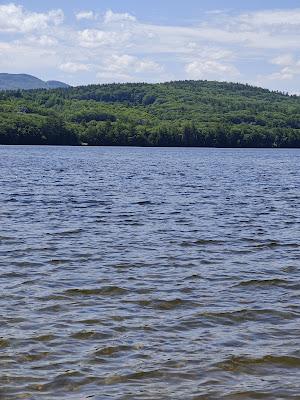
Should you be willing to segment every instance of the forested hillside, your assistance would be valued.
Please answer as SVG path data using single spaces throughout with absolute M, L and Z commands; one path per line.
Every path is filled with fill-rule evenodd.
M 157 146 L 204 146 L 227 147 L 300 147 L 300 97 L 239 84 L 202 81 L 180 81 L 160 84 L 121 84 L 95 85 L 63 89 L 0 92 L 0 144 L 53 144 L 124 145 Z

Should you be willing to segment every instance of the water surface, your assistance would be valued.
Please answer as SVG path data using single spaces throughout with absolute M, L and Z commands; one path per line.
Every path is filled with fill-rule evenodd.
M 299 399 L 300 389 L 300 312 L 299 231 L 300 213 L 299 150 L 174 149 L 38 147 L 1 147 L 0 152 L 0 380 L 0 398 L 33 400 L 72 399 L 172 400 L 207 399 Z

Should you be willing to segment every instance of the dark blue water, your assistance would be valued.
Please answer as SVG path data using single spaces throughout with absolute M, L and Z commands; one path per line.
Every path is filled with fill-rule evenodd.
M 2 146 L 0 150 L 0 316 L 0 399 L 58 399 L 141 399 L 145 400 L 228 399 L 299 399 L 300 393 L 300 233 L 300 205 L 300 150 L 147 149 L 131 148 L 10 147 Z

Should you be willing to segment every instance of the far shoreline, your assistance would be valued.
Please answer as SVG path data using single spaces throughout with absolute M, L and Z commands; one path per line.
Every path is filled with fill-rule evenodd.
M 74 148 L 126 148 L 131 149 L 129 148 L 146 149 L 205 149 L 236 150 L 300 150 L 300 147 L 231 147 L 197 146 L 149 146 L 127 145 L 95 145 L 81 144 L 75 145 L 65 144 L 67 145 L 61 144 L 0 144 L 0 147 L 7 147 L 11 148 L 16 147 L 32 147 L 39 148 L 37 147 L 48 148 L 69 148 L 67 147 Z

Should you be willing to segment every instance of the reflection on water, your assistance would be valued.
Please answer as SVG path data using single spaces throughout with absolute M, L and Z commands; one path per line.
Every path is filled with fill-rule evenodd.
M 9 147 L 1 146 L 0 151 L 1 184 L 0 189 L 0 299 L 1 313 L 0 336 L 0 399 L 171 399 L 298 399 L 300 391 L 299 291 L 300 287 L 299 259 L 300 253 L 299 150 L 252 150 Z

